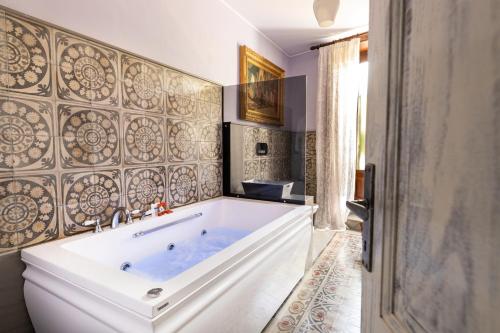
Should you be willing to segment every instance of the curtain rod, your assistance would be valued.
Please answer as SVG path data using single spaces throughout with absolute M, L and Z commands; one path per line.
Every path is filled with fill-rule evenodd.
M 331 42 L 324 43 L 316 45 L 310 47 L 310 50 L 314 50 L 330 45 L 340 42 L 346 41 L 350 40 L 354 38 L 360 37 L 362 42 L 363 41 L 368 40 L 368 32 L 362 32 L 364 33 L 360 33 L 347 37 L 331 41 Z

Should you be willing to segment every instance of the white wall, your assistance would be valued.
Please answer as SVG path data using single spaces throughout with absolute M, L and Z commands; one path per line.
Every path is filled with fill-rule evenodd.
M 316 50 L 305 53 L 301 55 L 290 58 L 288 76 L 293 76 L 306 75 L 307 79 L 306 116 L 306 130 L 316 130 L 316 99 L 318 75 L 317 68 L 318 56 L 319 54 L 317 50 Z
M 216 0 L 44 0 L 0 0 L 0 4 L 10 8 L 91 37 L 193 74 L 225 85 L 238 84 L 238 70 L 239 66 L 238 45 L 245 44 L 287 71 L 289 58 L 267 39 L 253 28 L 222 2 Z

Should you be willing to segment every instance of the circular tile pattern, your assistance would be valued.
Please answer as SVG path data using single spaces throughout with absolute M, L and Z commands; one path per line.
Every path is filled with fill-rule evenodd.
M 189 203 L 196 200 L 197 190 L 197 177 L 195 167 L 185 166 L 179 166 L 177 167 L 173 167 L 169 173 L 169 188 L 172 201 L 177 204 L 184 204 Z
M 164 178 L 158 170 L 154 169 L 144 169 L 142 170 L 134 170 L 132 174 L 127 177 L 131 177 L 131 178 L 127 188 L 127 195 L 129 204 L 132 209 L 145 209 L 152 203 L 159 202 L 164 198 L 165 190 Z
M 221 195 L 221 190 L 222 176 L 220 166 L 216 164 L 211 164 L 202 166 L 200 180 L 201 178 L 201 183 L 200 187 L 201 191 L 201 195 L 203 199 L 208 198 L 212 198 Z
M 1 25 L 6 34 L 0 34 L 0 85 L 15 89 L 22 89 L 31 87 L 36 85 L 44 78 L 48 71 L 47 51 L 45 46 L 48 39 L 48 32 L 44 27 L 36 26 L 37 32 L 36 34 L 31 31 L 27 24 L 22 21 L 7 17 Z
M 33 239 L 41 235 L 47 230 L 50 223 L 54 218 L 56 207 L 55 199 L 48 189 L 51 187 L 26 179 L 22 179 L 15 180 L 9 179 L 0 181 L 0 214 L 0 248 L 4 248 L 23 244 L 26 240 Z
M 169 133 L 168 137 L 169 151 L 172 159 L 183 161 L 193 159 L 195 158 L 196 151 L 196 147 L 195 143 L 196 137 L 195 138 L 196 133 L 193 125 L 184 121 L 180 121 L 175 123 L 171 123 L 169 127 Z
M 133 158 L 142 162 L 147 162 L 154 161 L 160 158 L 163 151 L 163 144 L 164 140 L 162 131 L 161 130 L 162 122 L 156 119 L 144 117 L 137 117 L 139 118 L 132 119 L 125 130 L 125 141 L 127 150 L 133 157 Z
M 73 113 L 67 118 L 62 127 L 63 147 L 71 157 L 81 163 L 91 165 L 104 163 L 113 156 L 118 148 L 118 131 L 111 118 L 111 113 L 94 110 L 82 110 Z
M 113 94 L 116 86 L 116 73 L 111 61 L 106 53 L 99 48 L 83 43 L 75 43 L 66 47 L 62 52 L 60 57 L 61 61 L 59 67 L 60 76 L 67 87 L 76 95 L 86 100 L 99 101 L 103 101 Z
M 123 87 L 124 85 L 124 92 L 129 101 L 137 107 L 139 108 L 148 110 L 158 108 L 162 102 L 162 85 L 158 70 L 148 65 L 141 62 L 134 62 L 125 69 Z
M 18 100 L 0 100 L 0 152 L 4 157 L 3 164 L 9 168 L 17 168 L 27 166 L 33 164 L 48 152 L 51 140 L 50 127 L 45 118 L 40 115 L 40 113 L 31 106 Z
M 113 178 L 106 174 L 100 173 L 94 174 L 84 174 L 74 178 L 73 182 L 67 191 L 65 201 L 66 203 L 65 210 L 71 221 L 81 226 L 87 220 L 98 218 L 103 222 L 109 219 L 116 208 L 120 205 L 120 192 L 118 183 Z
M 169 112 L 181 116 L 191 116 L 195 111 L 195 97 L 194 88 L 192 84 L 186 79 L 181 75 L 171 74 L 167 93 L 167 98 L 168 104 L 170 108 Z

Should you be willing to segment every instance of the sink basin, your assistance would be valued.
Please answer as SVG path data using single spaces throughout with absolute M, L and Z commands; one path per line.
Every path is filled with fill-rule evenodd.
M 283 197 L 289 197 L 293 186 L 293 182 L 289 181 L 278 181 L 260 180 L 252 179 L 241 182 L 246 195 L 254 197 L 272 199 L 280 199 Z

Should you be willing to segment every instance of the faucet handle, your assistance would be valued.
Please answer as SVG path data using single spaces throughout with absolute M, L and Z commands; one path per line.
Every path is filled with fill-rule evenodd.
M 132 212 L 127 209 L 125 210 L 126 220 L 126 224 L 131 224 L 133 221 L 132 216 L 133 212 Z
M 98 218 L 94 220 L 88 220 L 83 223 L 84 226 L 90 226 L 95 225 L 95 228 L 94 233 L 98 233 L 102 232 L 102 228 L 100 224 L 101 220 Z

